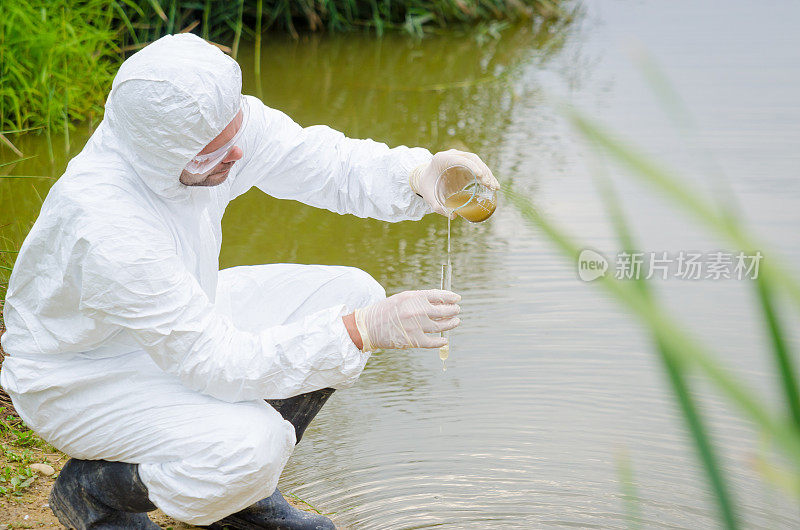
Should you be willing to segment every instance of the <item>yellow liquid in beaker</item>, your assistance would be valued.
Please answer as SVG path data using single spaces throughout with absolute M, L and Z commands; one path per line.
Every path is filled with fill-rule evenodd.
M 447 210 L 452 211 L 469 221 L 474 222 L 482 222 L 489 218 L 494 212 L 496 208 L 496 199 L 474 196 L 473 192 L 467 189 L 456 192 L 445 199 L 445 206 Z

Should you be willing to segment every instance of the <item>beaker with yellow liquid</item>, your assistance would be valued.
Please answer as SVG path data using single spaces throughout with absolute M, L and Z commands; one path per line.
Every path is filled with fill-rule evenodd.
M 481 184 L 472 170 L 465 166 L 459 165 L 453 165 L 442 171 L 437 179 L 435 186 L 436 199 L 448 213 L 455 213 L 459 216 L 471 222 L 482 222 L 489 218 L 495 211 L 497 203 L 497 196 L 495 191 Z
M 452 276 L 450 234 L 451 217 L 453 213 L 473 223 L 482 222 L 489 218 L 496 210 L 497 202 L 496 192 L 481 184 L 474 173 L 467 166 L 455 165 L 447 168 L 439 175 L 435 187 L 437 200 L 448 213 L 448 221 L 447 244 L 447 263 L 442 265 L 441 286 L 442 290 L 451 290 L 452 284 Z M 446 361 L 449 356 L 450 347 L 449 342 L 449 332 L 440 333 L 448 342 L 439 349 L 439 356 L 443 364 L 443 371 L 446 370 Z

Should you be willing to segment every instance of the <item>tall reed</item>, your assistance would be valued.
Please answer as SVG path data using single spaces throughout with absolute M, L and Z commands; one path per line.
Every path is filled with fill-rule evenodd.
M 150 0 L 146 2 L 131 0 L 115 0 L 115 9 L 127 31 L 121 34 L 123 47 L 132 49 L 166 34 L 194 30 L 196 22 L 202 21 L 200 34 L 207 39 L 237 49 L 242 31 L 256 40 L 262 31 L 273 30 L 287 32 L 296 38 L 301 31 L 317 31 L 340 32 L 372 30 L 379 35 L 388 29 L 419 35 L 430 29 L 439 29 L 458 24 L 473 24 L 490 21 L 529 19 L 535 17 L 552 20 L 568 16 L 567 2 L 555 0 L 400 0 L 393 2 L 370 0 L 241 0 L 230 2 L 199 2 L 195 0 Z

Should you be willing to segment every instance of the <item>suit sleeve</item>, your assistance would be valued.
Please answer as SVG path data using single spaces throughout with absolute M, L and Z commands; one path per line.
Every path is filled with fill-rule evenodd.
M 384 144 L 370 140 L 351 139 L 329 127 L 319 125 L 303 128 L 280 111 L 266 107 L 258 98 L 248 97 L 249 115 L 242 141 L 244 156 L 230 186 L 231 200 L 254 186 L 277 198 L 295 200 L 342 214 L 346 213 L 388 221 L 417 220 L 431 211 L 428 205 L 412 191 L 408 183 L 408 176 L 413 168 L 430 160 L 432 156 L 427 149 L 402 146 L 391 148 Z
M 181 263 L 168 241 L 160 241 L 157 233 L 107 238 L 83 245 L 80 310 L 84 315 L 127 329 L 161 369 L 178 377 L 185 386 L 228 402 L 269 398 L 283 398 L 326 387 L 341 387 L 353 384 L 363 369 L 369 355 L 358 350 L 352 342 L 341 320 L 346 308 L 342 305 L 322 310 L 294 323 L 266 328 L 258 332 L 248 332 L 237 329 L 229 318 L 217 311 L 196 280 Z

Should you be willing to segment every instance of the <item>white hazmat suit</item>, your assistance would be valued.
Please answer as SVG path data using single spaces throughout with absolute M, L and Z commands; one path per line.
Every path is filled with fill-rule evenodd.
M 432 158 L 425 148 L 394 148 L 369 140 L 353 140 L 325 126 L 302 127 L 252 96 L 243 98 L 249 112 L 239 144 L 244 153 L 223 183 L 214 187 L 187 187 L 177 180 L 184 166 L 234 118 L 241 102 L 241 72 L 236 62 L 194 35 L 167 36 L 137 52 L 122 65 L 109 92 L 104 120 L 49 193 L 38 218 L 20 251 L 7 292 L 2 346 L 7 353 L 0 380 L 23 420 L 51 444 L 75 458 L 137 463 L 152 502 L 170 516 L 192 524 L 208 524 L 272 494 L 295 441 L 294 428 L 262 399 L 287 397 L 327 387 L 350 386 L 362 372 L 369 354 L 356 349 L 340 317 L 386 297 L 382 288 L 367 274 L 354 268 L 279 264 L 218 270 L 222 216 L 228 203 L 254 186 L 275 197 L 295 200 L 337 212 L 392 221 L 420 218 L 432 209 L 408 187 L 410 170 Z

